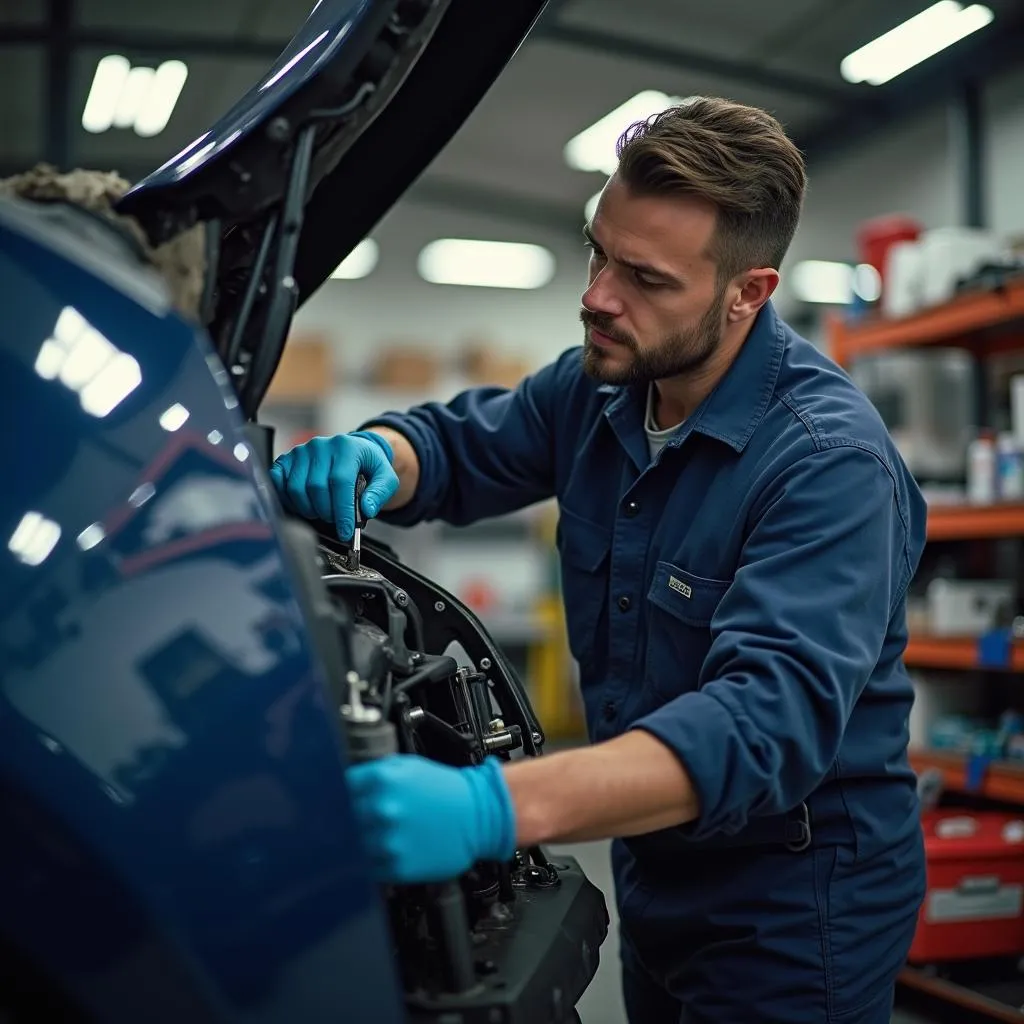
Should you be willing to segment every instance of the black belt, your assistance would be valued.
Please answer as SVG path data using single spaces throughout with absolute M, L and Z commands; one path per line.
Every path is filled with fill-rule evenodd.
M 854 830 L 840 798 L 835 793 L 835 799 L 804 801 L 787 813 L 768 817 L 751 819 L 741 831 L 733 835 L 720 835 L 693 841 L 689 845 L 694 851 L 765 846 L 781 847 L 797 854 L 815 846 L 841 845 L 854 841 Z

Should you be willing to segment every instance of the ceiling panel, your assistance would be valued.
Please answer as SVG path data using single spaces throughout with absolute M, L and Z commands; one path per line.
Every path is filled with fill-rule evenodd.
M 18 25 L 22 26 L 40 24 L 44 21 L 45 9 L 41 0 L 4 0 L 0 8 L 0 25 Z
M 239 32 L 243 28 L 249 0 L 174 0 L 170 2 L 127 2 L 123 0 L 76 0 L 76 23 L 90 30 L 103 28 L 126 32 L 150 31 L 220 35 Z
M 42 51 L 37 47 L 0 47 L 0 64 L 2 80 L 11 83 L 11 87 L 0 89 L 0 124 L 4 125 L 0 138 L 0 162 L 17 166 L 34 163 L 42 149 L 43 101 L 43 68 Z
M 457 136 L 433 164 L 431 173 L 485 183 L 524 196 L 542 197 L 576 203 L 584 201 L 604 182 L 601 176 L 574 171 L 565 164 L 562 153 L 566 141 L 642 89 L 658 89 L 671 95 L 720 94 L 768 108 L 794 132 L 814 123 L 829 109 L 824 105 L 700 75 L 650 66 L 544 42 L 534 42 L 521 50 Z
M 632 0 L 628 4 L 618 0 L 582 0 L 565 9 L 559 20 L 567 24 L 619 34 L 660 44 L 736 60 L 761 53 L 760 41 L 776 34 L 782 24 L 805 19 L 829 4 L 831 0 L 787 0 L 784 5 L 760 3 L 755 0 L 718 0 L 714 3 L 683 4 L 676 0 Z
M 557 19 L 567 25 L 732 62 L 766 68 L 837 87 L 842 85 L 837 65 L 848 52 L 925 7 L 930 0 L 790 0 L 769 5 L 760 0 L 551 0 L 548 13 L 462 130 L 429 170 L 429 176 L 506 195 L 577 208 L 603 183 L 600 175 L 581 174 L 566 167 L 562 155 L 565 141 L 641 89 L 658 89 L 674 95 L 719 94 L 771 109 L 797 138 L 825 120 L 844 116 L 822 93 L 779 92 L 672 63 L 653 63 L 544 38 L 544 23 Z M 271 60 L 241 60 L 230 55 L 232 40 L 256 40 L 283 45 L 304 19 L 314 0 L 76 0 L 79 24 L 87 31 L 147 35 L 157 40 L 178 35 L 221 39 L 225 53 L 203 57 L 169 52 L 159 56 L 186 58 L 190 69 L 188 82 L 166 132 L 153 139 L 140 139 L 131 132 L 113 131 L 93 137 L 78 127 L 97 58 L 108 50 L 100 48 L 75 54 L 71 101 L 75 161 L 93 166 L 129 168 L 132 176 L 157 165 L 197 137 L 262 75 Z M 0 48 L 0 164 L 29 163 L 43 155 L 45 93 L 39 48 Z M 46 8 L 41 0 L 0 0 L 0 25 L 30 24 Z M 997 23 L 1024 9 L 1023 0 L 987 0 L 996 11 Z M 874 93 L 867 85 L 852 93 Z

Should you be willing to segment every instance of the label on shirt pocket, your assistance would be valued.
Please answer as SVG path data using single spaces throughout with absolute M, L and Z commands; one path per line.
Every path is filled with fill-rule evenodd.
M 665 561 L 658 561 L 647 598 L 655 605 L 687 624 L 700 627 L 709 625 L 722 598 L 730 586 L 729 582 L 699 577 Z

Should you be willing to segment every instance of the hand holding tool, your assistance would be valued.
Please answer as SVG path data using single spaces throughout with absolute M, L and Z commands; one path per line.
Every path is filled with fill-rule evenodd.
M 359 431 L 349 434 L 314 438 L 281 455 L 270 469 L 270 477 L 285 509 L 309 519 L 319 519 L 333 524 L 338 538 L 346 543 L 354 540 L 355 521 L 359 521 L 360 528 L 386 505 L 399 487 L 398 478 L 392 466 L 393 452 L 385 438 L 371 431 Z M 361 490 L 356 487 L 361 475 L 363 479 Z

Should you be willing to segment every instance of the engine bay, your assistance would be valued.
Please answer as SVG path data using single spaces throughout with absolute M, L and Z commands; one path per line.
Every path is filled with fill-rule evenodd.
M 285 522 L 288 552 L 301 579 L 302 602 L 323 662 L 349 760 L 358 762 L 391 754 L 418 754 L 456 767 L 476 765 L 489 755 L 504 760 L 543 755 L 544 737 L 521 681 L 471 610 L 449 593 L 403 564 L 392 549 L 366 536 L 357 569 L 350 548 L 333 538 L 330 526 L 291 519 Z M 608 916 L 603 894 L 589 882 L 574 859 L 535 847 L 517 850 L 508 863 L 478 863 L 462 877 L 443 884 L 385 887 L 384 897 L 407 1008 L 412 1021 L 554 1024 L 578 1019 L 573 1008 L 597 971 L 599 950 L 607 934 Z

